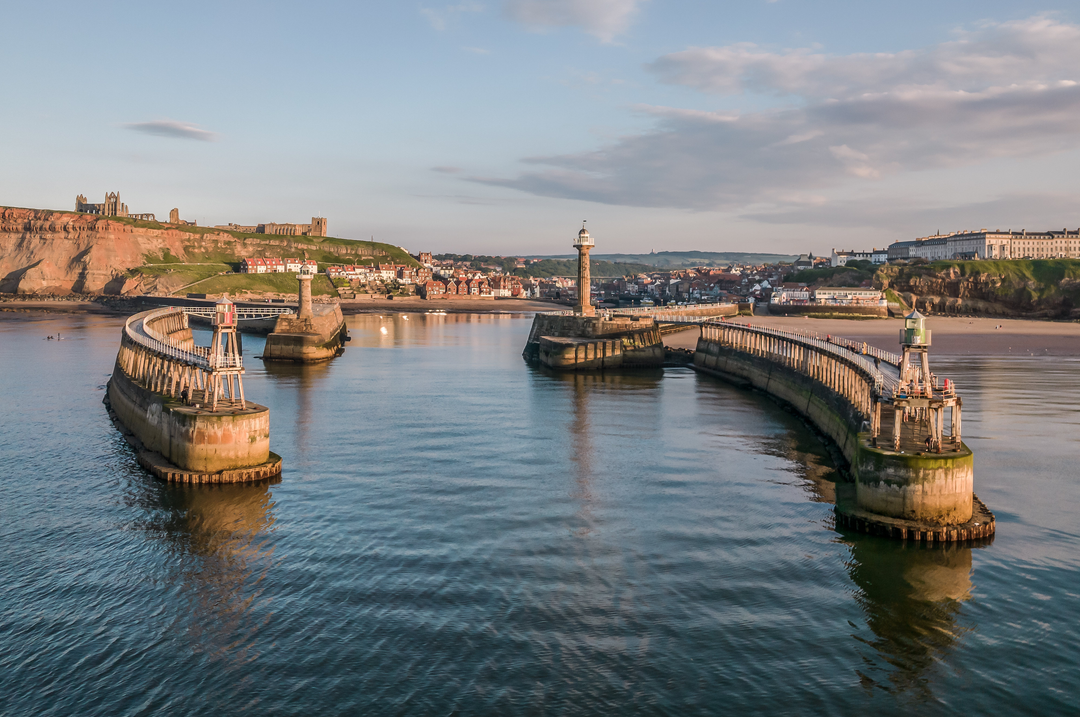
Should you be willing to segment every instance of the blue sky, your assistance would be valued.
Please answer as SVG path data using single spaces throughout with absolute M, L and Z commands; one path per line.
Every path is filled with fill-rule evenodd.
M 6 100 L 0 108 L 0 204 L 68 209 L 79 192 L 98 202 L 106 190 L 119 190 L 131 210 L 166 216 L 172 206 L 200 224 L 306 221 L 322 213 L 335 236 L 376 239 L 418 250 L 508 254 L 567 253 L 581 219 L 588 219 L 600 252 L 679 250 L 826 252 L 833 247 L 872 247 L 941 230 L 988 227 L 1041 229 L 1080 226 L 1080 13 L 1075 5 L 1046 6 L 1014 1 L 877 3 L 788 0 L 715 2 L 642 0 L 484 0 L 455 2 L 22 3 L 5 9 L 5 40 L 0 46 Z

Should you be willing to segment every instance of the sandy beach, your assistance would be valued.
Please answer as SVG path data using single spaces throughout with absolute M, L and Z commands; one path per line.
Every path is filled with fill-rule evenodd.
M 1017 355 L 1080 356 L 1080 323 L 985 318 L 928 317 L 926 322 L 932 333 L 932 353 L 944 355 Z M 807 330 L 863 341 L 889 351 L 899 351 L 898 338 L 903 319 L 858 320 L 755 316 L 738 318 L 738 322 L 771 327 Z M 673 348 L 695 348 L 699 332 L 695 327 L 686 331 L 670 334 L 664 337 L 665 344 Z

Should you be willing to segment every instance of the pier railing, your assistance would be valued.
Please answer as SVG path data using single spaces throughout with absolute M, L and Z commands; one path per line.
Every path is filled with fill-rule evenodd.
M 702 338 L 717 345 L 772 361 L 815 379 L 846 399 L 860 414 L 873 423 L 878 413 L 874 404 L 889 400 L 899 380 L 882 372 L 864 355 L 841 345 L 825 340 L 803 336 L 787 330 L 759 327 L 733 322 L 711 322 L 702 324 Z
M 177 329 L 186 327 L 186 312 L 178 306 L 137 314 L 129 318 L 125 325 L 125 335 L 132 342 L 155 353 L 174 361 L 210 372 L 219 367 L 209 353 L 209 348 L 199 352 L 198 347 L 184 347 L 153 328 L 150 323 L 168 322 L 172 318 L 178 323 Z
M 240 354 L 215 352 L 211 347 L 196 346 L 191 338 L 188 315 L 197 312 L 184 307 L 168 307 L 143 312 L 130 317 L 125 323 L 117 364 L 131 380 L 150 391 L 188 399 L 198 408 L 204 404 L 214 412 L 228 393 L 226 407 L 246 409 L 241 377 L 243 365 Z M 274 313 L 286 313 L 279 308 Z

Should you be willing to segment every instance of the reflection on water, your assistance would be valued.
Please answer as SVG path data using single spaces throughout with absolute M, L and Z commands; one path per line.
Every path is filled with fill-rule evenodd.
M 287 420 L 295 426 L 296 436 L 296 445 L 301 457 L 310 461 L 313 457 L 310 453 L 312 433 L 316 431 L 320 418 L 312 405 L 313 389 L 324 379 L 331 369 L 331 360 L 313 364 L 276 361 L 264 361 L 263 373 L 277 381 L 284 389 L 295 393 L 296 408 L 283 415 L 272 412 L 272 420 L 277 421 Z
M 172 570 L 161 578 L 165 584 L 176 589 L 184 605 L 177 613 L 177 628 L 184 632 L 193 651 L 232 661 L 243 661 L 250 658 L 249 650 L 263 620 L 250 620 L 251 609 L 262 598 L 262 584 L 274 563 L 274 548 L 269 543 L 275 520 L 269 485 L 280 482 L 280 478 L 255 484 L 184 486 L 163 483 L 151 479 L 133 483 L 128 501 L 143 510 L 143 516 L 133 524 L 163 543 L 172 559 L 163 563 Z
M 856 637 L 874 650 L 874 655 L 864 655 L 865 664 L 856 670 L 864 685 L 892 692 L 910 692 L 914 698 L 929 699 L 932 695 L 928 672 L 937 664 L 947 662 L 948 655 L 968 632 L 977 628 L 968 620 L 960 627 L 961 609 L 973 593 L 971 544 L 929 546 L 862 535 L 849 535 L 845 540 L 850 551 L 848 571 L 858 589 L 855 596 L 875 637 L 872 641 Z
M 309 367 L 248 360 L 245 389 L 271 409 L 272 447 L 286 462 L 278 485 L 173 487 L 147 477 L 105 416 L 98 387 L 113 365 L 121 321 L 0 324 L 0 390 L 14 397 L 34 387 L 35 401 L 11 401 L 1 440 L 0 585 L 0 714 L 744 714 L 894 714 L 917 701 L 916 714 L 945 713 L 1076 713 L 1078 543 L 1075 526 L 1079 361 L 939 362 L 964 390 L 967 434 L 976 451 L 978 494 L 998 512 L 1000 536 L 992 549 L 911 545 L 832 530 L 833 462 L 809 428 L 762 396 L 679 367 L 651 373 L 556 375 L 530 368 L 521 359 L 528 318 L 395 315 L 350 317 L 350 351 L 331 362 Z M 59 331 L 73 340 L 43 345 L 41 336 Z M 245 355 L 260 354 L 259 337 L 245 337 Z

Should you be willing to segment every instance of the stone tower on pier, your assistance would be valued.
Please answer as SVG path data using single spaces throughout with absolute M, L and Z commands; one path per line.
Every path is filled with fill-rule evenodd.
M 589 255 L 594 242 L 583 225 L 574 244 L 579 254 L 578 279 L 577 286 L 578 300 L 575 313 L 582 316 L 595 316 L 595 310 L 591 303 L 591 276 Z

